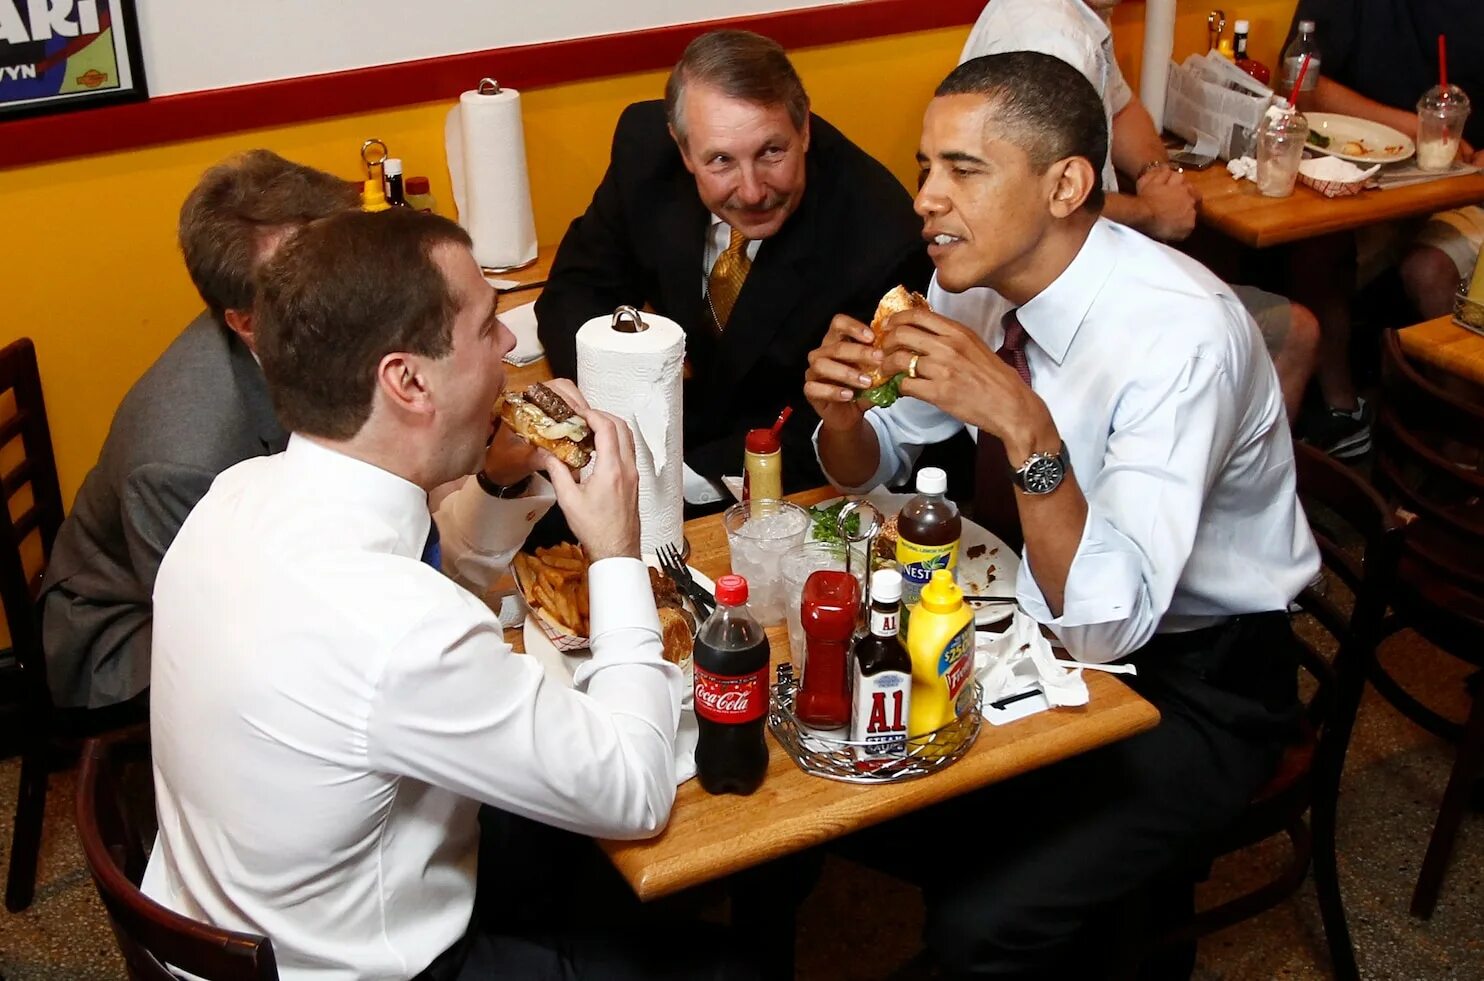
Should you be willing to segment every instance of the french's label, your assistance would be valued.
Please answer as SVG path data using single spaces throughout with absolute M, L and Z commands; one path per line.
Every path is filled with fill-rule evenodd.
M 694 669 L 694 702 L 696 715 L 716 723 L 734 725 L 746 724 L 762 717 L 768 709 L 767 669 L 741 676 L 729 676 L 709 673 L 696 665 Z
M 955 701 L 956 715 L 963 715 L 964 707 L 960 697 L 973 673 L 974 630 L 972 620 L 949 642 L 939 657 L 938 672 L 943 679 L 951 701 Z
M 851 720 L 850 740 L 855 743 L 854 752 L 857 759 L 868 760 L 905 754 L 912 678 L 908 672 L 886 671 L 869 676 L 863 675 L 857 666 L 855 673 L 854 702 Z

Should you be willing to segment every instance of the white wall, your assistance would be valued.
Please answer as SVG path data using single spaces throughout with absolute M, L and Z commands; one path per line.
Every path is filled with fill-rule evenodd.
M 847 3 L 854 0 L 139 0 L 137 5 L 148 83 L 152 96 L 201 90 L 524 44 L 805 7 Z M 499 76 L 498 62 L 491 64 L 487 72 Z

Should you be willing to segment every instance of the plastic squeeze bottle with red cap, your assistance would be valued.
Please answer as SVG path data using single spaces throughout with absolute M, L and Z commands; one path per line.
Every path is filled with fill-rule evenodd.
M 761 428 L 748 431 L 745 442 L 744 475 L 742 501 L 747 502 L 753 500 L 782 499 L 782 482 L 781 445 L 778 434 L 771 429 Z

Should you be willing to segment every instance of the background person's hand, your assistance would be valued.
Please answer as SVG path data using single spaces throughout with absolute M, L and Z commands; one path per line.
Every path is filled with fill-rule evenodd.
M 1193 231 L 1196 223 L 1199 194 L 1185 179 L 1183 174 L 1167 167 L 1159 167 L 1146 172 L 1136 183 L 1136 199 L 1150 207 L 1151 215 L 1148 231 L 1154 238 L 1171 242 L 1185 240 Z
M 856 401 L 858 393 L 869 386 L 871 374 L 883 360 L 883 352 L 872 346 L 872 332 L 866 325 L 844 314 L 834 316 L 822 344 L 808 355 L 809 365 L 805 374 L 804 394 L 827 429 L 842 430 L 853 428 L 863 417 L 868 406 Z
M 592 562 L 619 556 L 638 558 L 640 554 L 640 525 L 637 505 L 639 480 L 636 467 L 633 437 L 627 423 L 615 416 L 588 407 L 584 399 L 578 411 L 592 429 L 595 446 L 593 463 L 586 476 L 579 481 L 556 456 L 544 450 L 537 450 L 539 465 L 546 470 L 567 523 Z M 570 392 L 551 386 L 578 409 Z

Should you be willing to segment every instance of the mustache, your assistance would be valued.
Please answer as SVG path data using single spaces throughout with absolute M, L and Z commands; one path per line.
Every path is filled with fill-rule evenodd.
M 735 196 L 728 199 L 725 206 L 729 210 L 752 214 L 762 214 L 776 210 L 788 201 L 788 195 L 780 193 L 771 194 L 760 204 L 744 204 Z

